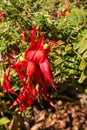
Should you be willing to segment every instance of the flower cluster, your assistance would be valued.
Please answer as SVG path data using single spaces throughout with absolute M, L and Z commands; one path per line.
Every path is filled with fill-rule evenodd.
M 44 48 L 44 34 L 43 32 L 38 41 L 35 41 L 36 31 L 36 25 L 30 32 L 30 45 L 28 49 L 27 49 L 25 53 L 24 60 L 19 62 L 15 61 L 15 63 L 9 66 L 8 67 L 6 71 L 2 85 L 2 92 L 5 93 L 3 92 L 7 91 L 13 94 L 17 95 L 17 97 L 15 101 L 13 103 L 10 108 L 12 108 L 19 104 L 20 104 L 20 109 L 19 107 L 18 111 L 22 111 L 24 110 L 31 105 L 32 105 L 36 98 L 37 95 L 40 101 L 42 100 L 42 94 L 46 100 L 54 107 L 56 107 L 55 106 L 52 101 L 48 98 L 47 93 L 48 95 L 48 83 L 49 85 L 49 82 L 56 91 L 56 88 L 53 82 L 51 74 L 50 63 L 48 58 L 47 55 L 49 51 L 46 51 Z M 10 72 L 11 69 L 14 69 L 17 73 L 22 83 L 22 87 L 18 95 L 12 90 L 11 85 L 9 80 Z

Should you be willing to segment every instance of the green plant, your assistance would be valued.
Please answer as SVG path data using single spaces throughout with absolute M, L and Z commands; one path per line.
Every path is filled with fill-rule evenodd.
M 24 53 L 26 49 L 29 45 L 28 46 L 29 38 L 30 36 L 27 37 L 27 41 L 22 41 L 23 30 L 24 32 L 26 29 L 28 34 L 29 32 L 34 25 L 37 25 L 38 30 L 37 35 L 37 39 L 42 31 L 45 35 L 45 44 L 46 46 L 49 40 L 50 39 L 55 40 L 60 44 L 58 45 L 53 45 L 51 53 L 49 53 L 49 58 L 51 62 L 51 68 L 55 83 L 56 84 L 60 83 L 59 82 L 63 83 L 67 82 L 67 84 L 78 87 L 81 83 L 86 85 L 87 73 L 86 75 L 87 63 L 87 52 L 86 48 L 87 38 L 87 16 L 86 1 L 78 2 L 75 0 L 71 0 L 68 4 L 68 10 L 66 7 L 64 0 L 58 0 L 60 1 L 54 0 L 55 1 L 51 0 L 44 1 L 44 0 L 37 1 L 39 0 L 17 0 L 19 1 L 13 0 L 7 0 L 3 1 L 0 1 L 1 2 L 0 7 L 0 12 L 4 12 L 4 18 L 0 20 L 0 80 L 1 84 L 2 84 L 5 71 L 8 65 L 12 65 L 14 62 L 16 58 L 18 61 L 23 60 Z M 13 75 L 11 85 L 12 83 L 13 89 L 13 90 L 18 91 L 19 91 L 21 87 L 21 83 L 18 80 L 18 78 L 15 72 L 12 72 Z M 19 86 L 19 90 L 18 88 L 17 86 Z

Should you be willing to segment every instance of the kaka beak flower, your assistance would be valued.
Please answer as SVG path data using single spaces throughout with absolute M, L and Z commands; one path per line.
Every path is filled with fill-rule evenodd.
M 11 93 L 15 95 L 17 95 L 12 89 L 10 83 L 9 79 L 8 81 L 8 76 L 4 76 L 4 82 L 2 84 L 2 91 L 3 95 L 5 91 L 6 90 Z
M 30 40 L 30 46 L 26 52 L 25 55 L 25 61 L 27 61 L 29 66 L 28 65 L 27 71 L 28 69 L 27 74 L 29 78 L 29 79 L 28 83 L 30 80 L 32 76 L 33 78 L 33 82 L 36 82 L 34 83 L 39 84 L 40 92 L 41 90 L 44 96 L 52 106 L 54 106 L 52 102 L 48 99 L 47 95 L 48 91 L 48 84 L 49 82 L 56 91 L 56 88 L 53 82 L 51 74 L 50 64 L 49 60 L 47 56 L 47 52 L 44 48 L 44 36 L 43 32 L 42 34 L 38 41 L 35 42 L 34 39 L 35 39 L 36 31 L 36 27 L 33 27 L 35 28 L 31 31 Z
M 5 17 L 5 13 L 4 12 L 0 12 L 0 19 L 6 18 Z
M 25 85 L 20 92 L 16 100 L 17 101 L 13 101 L 15 102 L 11 105 L 10 109 L 19 104 L 22 103 L 22 104 L 18 110 L 19 111 L 23 111 L 24 110 L 31 105 L 32 105 L 36 97 L 36 93 L 37 95 L 36 91 L 32 85 L 28 84 L 29 85 Z
M 53 103 L 48 97 L 48 84 L 50 83 L 54 89 L 55 91 L 56 89 L 56 88 L 53 82 L 51 72 L 50 64 L 49 60 L 47 56 L 48 52 L 44 49 L 44 33 L 42 33 L 42 34 L 38 41 L 35 41 L 36 31 L 36 25 L 30 33 L 30 45 L 26 52 L 25 53 L 24 61 L 17 62 L 17 61 L 12 65 L 8 67 L 8 69 L 6 71 L 6 75 L 4 76 L 4 80 L 2 86 L 2 90 L 4 94 L 5 90 L 9 91 L 10 93 L 15 94 L 15 92 L 11 89 L 10 82 L 8 79 L 10 75 L 10 69 L 14 69 L 17 73 L 21 81 L 23 86 L 19 93 L 18 97 L 16 99 L 13 103 L 10 108 L 12 108 L 19 104 L 21 104 L 20 109 L 19 107 L 18 111 L 22 111 L 24 110 L 31 105 L 32 105 L 37 95 L 39 98 L 41 102 L 41 95 L 43 95 L 46 100 L 54 107 L 55 107 Z M 38 89 L 35 87 L 38 83 L 39 86 Z
M 61 13 L 61 18 L 65 18 L 65 12 L 63 10 Z
M 9 65 L 6 71 L 6 74 L 3 79 L 2 88 L 2 92 L 4 95 L 5 91 L 7 91 L 15 95 L 18 95 L 12 90 L 11 85 L 9 79 L 8 79 L 10 71 L 10 67 Z
M 33 69 L 32 74 L 33 75 L 35 69 L 35 65 L 37 67 L 38 65 L 39 70 L 40 70 L 42 75 L 43 75 L 45 80 L 48 80 L 54 89 L 56 90 L 56 88 L 52 80 L 50 68 L 50 63 L 47 56 L 46 51 L 44 49 L 44 43 L 43 45 L 44 41 L 44 34 L 41 35 L 40 39 L 36 42 L 34 42 L 34 40 L 36 33 L 36 26 L 32 31 L 30 38 L 31 41 L 32 39 L 29 49 L 26 51 L 25 55 L 25 59 L 28 63 L 32 63 L 32 68 L 33 66 L 32 71 Z M 28 69 L 28 73 L 30 74 L 31 69 Z

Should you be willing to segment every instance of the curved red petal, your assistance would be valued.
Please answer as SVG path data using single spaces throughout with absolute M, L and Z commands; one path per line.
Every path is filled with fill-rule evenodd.
M 30 48 L 34 46 L 35 42 L 34 41 L 36 34 L 36 25 L 30 32 L 30 39 L 31 43 L 30 44 Z
M 26 85 L 20 92 L 18 97 L 17 98 L 11 106 L 10 109 L 21 103 L 22 103 L 22 105 L 19 109 L 21 108 L 21 110 L 23 105 L 24 107 L 22 108 L 26 108 L 33 104 L 34 101 L 36 97 L 37 93 L 33 86 L 29 85 Z
M 43 49 L 44 47 L 43 43 L 44 45 L 44 33 L 42 33 L 41 37 L 39 39 L 36 44 L 37 44 L 36 49 L 41 49 L 39 48 Z
M 27 70 L 28 82 L 29 82 L 31 77 L 34 73 L 35 69 L 35 63 L 34 63 L 30 61 L 28 61 Z
M 10 83 L 9 79 L 8 81 L 8 76 L 4 76 L 4 80 L 2 84 L 2 91 L 3 95 L 5 91 L 6 90 L 12 94 L 17 95 L 12 89 Z
M 38 64 L 43 62 L 46 57 L 45 51 L 43 49 L 40 49 L 36 50 L 36 52 L 32 60 L 36 63 Z
M 50 68 L 50 64 L 48 59 L 45 59 L 45 61 L 43 63 L 39 64 L 41 70 L 44 76 L 44 78 L 46 78 L 51 84 L 56 91 L 56 88 L 53 82 L 51 75 Z
M 23 84 L 24 82 L 24 77 L 25 79 L 27 75 L 26 66 L 27 68 L 27 63 L 25 62 L 17 62 L 10 67 L 15 70 L 17 73 L 19 77 L 22 82 Z
M 36 52 L 35 48 L 34 50 L 31 49 L 30 51 L 30 47 L 25 53 L 25 60 L 32 60 Z
M 55 106 L 53 102 L 52 103 L 51 99 L 48 98 L 47 93 L 45 90 L 45 87 L 43 86 L 41 86 L 41 89 L 45 99 L 46 99 L 51 106 L 55 108 Z
M 18 109 L 17 112 L 21 112 L 25 110 L 26 108 L 23 103 Z

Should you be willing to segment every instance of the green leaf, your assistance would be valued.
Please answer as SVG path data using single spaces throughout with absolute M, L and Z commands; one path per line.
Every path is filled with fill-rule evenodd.
M 86 60 L 87 58 L 87 51 L 85 52 L 84 53 L 82 57 Z
M 80 70 L 84 70 L 87 65 L 87 62 L 84 60 L 83 59 L 80 63 L 79 68 Z
M 77 44 L 78 48 L 78 53 L 81 54 L 86 50 L 87 50 L 87 35 L 84 36 L 84 38 L 83 36 L 81 40 L 79 44 L 78 42 L 78 46 Z
M 72 46 L 71 48 L 68 44 L 65 48 L 65 52 L 66 50 L 67 52 L 72 50 Z
M 12 88 L 15 92 L 19 90 L 20 90 L 18 86 L 16 85 L 15 84 Z
M 84 70 L 84 75 L 87 76 L 87 65 L 86 68 Z
M 77 50 L 78 48 L 78 51 L 80 54 L 84 52 L 85 49 L 86 51 L 87 47 L 87 35 L 84 35 L 81 39 L 79 43 L 76 45 L 74 49 Z
M 84 75 L 84 73 L 83 71 L 78 81 L 79 83 L 83 83 L 83 82 L 87 77 L 87 76 Z
M 81 54 L 86 50 L 87 50 L 87 43 L 82 43 L 82 44 L 78 50 L 78 53 Z
M 2 117 L 0 120 L 0 125 L 4 125 L 10 122 L 10 120 L 6 117 Z

